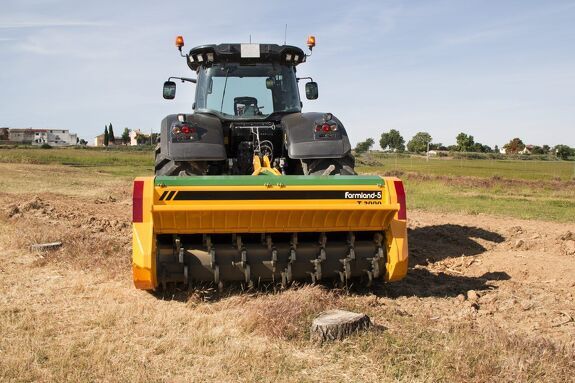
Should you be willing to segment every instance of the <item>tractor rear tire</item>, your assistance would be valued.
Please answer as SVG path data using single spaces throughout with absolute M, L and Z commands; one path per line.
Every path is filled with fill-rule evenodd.
M 304 175 L 315 175 L 330 175 L 355 175 L 357 174 L 354 169 L 355 163 L 355 158 L 350 154 L 341 158 L 325 159 L 309 159 L 301 160 Z M 329 173 L 328 168 L 333 164 L 333 170 Z

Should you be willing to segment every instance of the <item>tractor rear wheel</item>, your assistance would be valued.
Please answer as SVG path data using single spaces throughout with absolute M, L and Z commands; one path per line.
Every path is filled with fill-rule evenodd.
M 198 175 L 202 175 L 206 173 L 207 165 L 202 162 L 187 162 L 175 161 L 161 153 L 161 147 L 159 143 L 155 150 L 155 176 L 179 176 Z
M 325 159 L 307 159 L 301 160 L 304 175 L 355 175 L 357 174 L 354 169 L 355 163 L 355 158 L 350 154 L 341 158 Z M 333 166 L 332 170 L 329 166 Z

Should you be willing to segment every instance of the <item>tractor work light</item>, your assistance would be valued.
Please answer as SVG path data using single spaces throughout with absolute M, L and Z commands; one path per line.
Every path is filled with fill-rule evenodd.
M 292 55 L 293 54 L 289 53 L 287 54 L 286 55 L 286 61 L 288 62 L 292 60 Z
M 177 36 L 176 39 L 175 44 L 178 49 L 181 49 L 184 45 L 184 40 L 182 36 Z
M 213 62 L 214 60 L 214 53 L 210 52 L 209 51 L 206 55 L 207 57 L 207 61 L 209 62 Z

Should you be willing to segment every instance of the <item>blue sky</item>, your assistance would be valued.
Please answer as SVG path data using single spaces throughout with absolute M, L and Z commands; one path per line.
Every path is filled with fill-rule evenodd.
M 307 35 L 314 34 L 318 40 L 313 55 L 297 74 L 312 76 L 320 85 L 320 99 L 304 102 L 304 111 L 332 112 L 344 122 L 353 143 L 371 136 L 378 141 L 382 132 L 397 128 L 407 140 L 418 131 L 428 131 L 436 143 L 453 144 L 459 131 L 472 134 L 478 142 L 500 146 L 513 137 L 521 137 L 526 143 L 575 146 L 575 1 L 474 1 L 456 0 L 398 1 L 241 1 L 154 1 L 0 0 L 0 126 L 70 129 L 90 141 L 111 121 L 117 135 L 124 127 L 157 130 L 164 115 L 192 110 L 193 86 L 179 86 L 176 101 L 166 101 L 161 98 L 161 84 L 171 75 L 190 76 L 189 70 L 173 45 L 175 35 L 185 35 L 186 48 L 207 43 L 238 42 L 260 42 L 283 43 L 284 27 L 288 23 L 287 43 L 304 47 Z

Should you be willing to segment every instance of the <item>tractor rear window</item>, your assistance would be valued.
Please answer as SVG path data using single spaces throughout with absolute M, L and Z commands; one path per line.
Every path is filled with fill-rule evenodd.
M 300 102 L 295 74 L 291 68 L 286 66 L 267 64 L 247 65 L 243 66 L 236 64 L 220 64 L 209 68 L 199 69 L 196 99 L 196 109 L 214 112 L 225 118 L 234 119 L 263 119 L 275 112 L 289 112 L 300 111 Z

